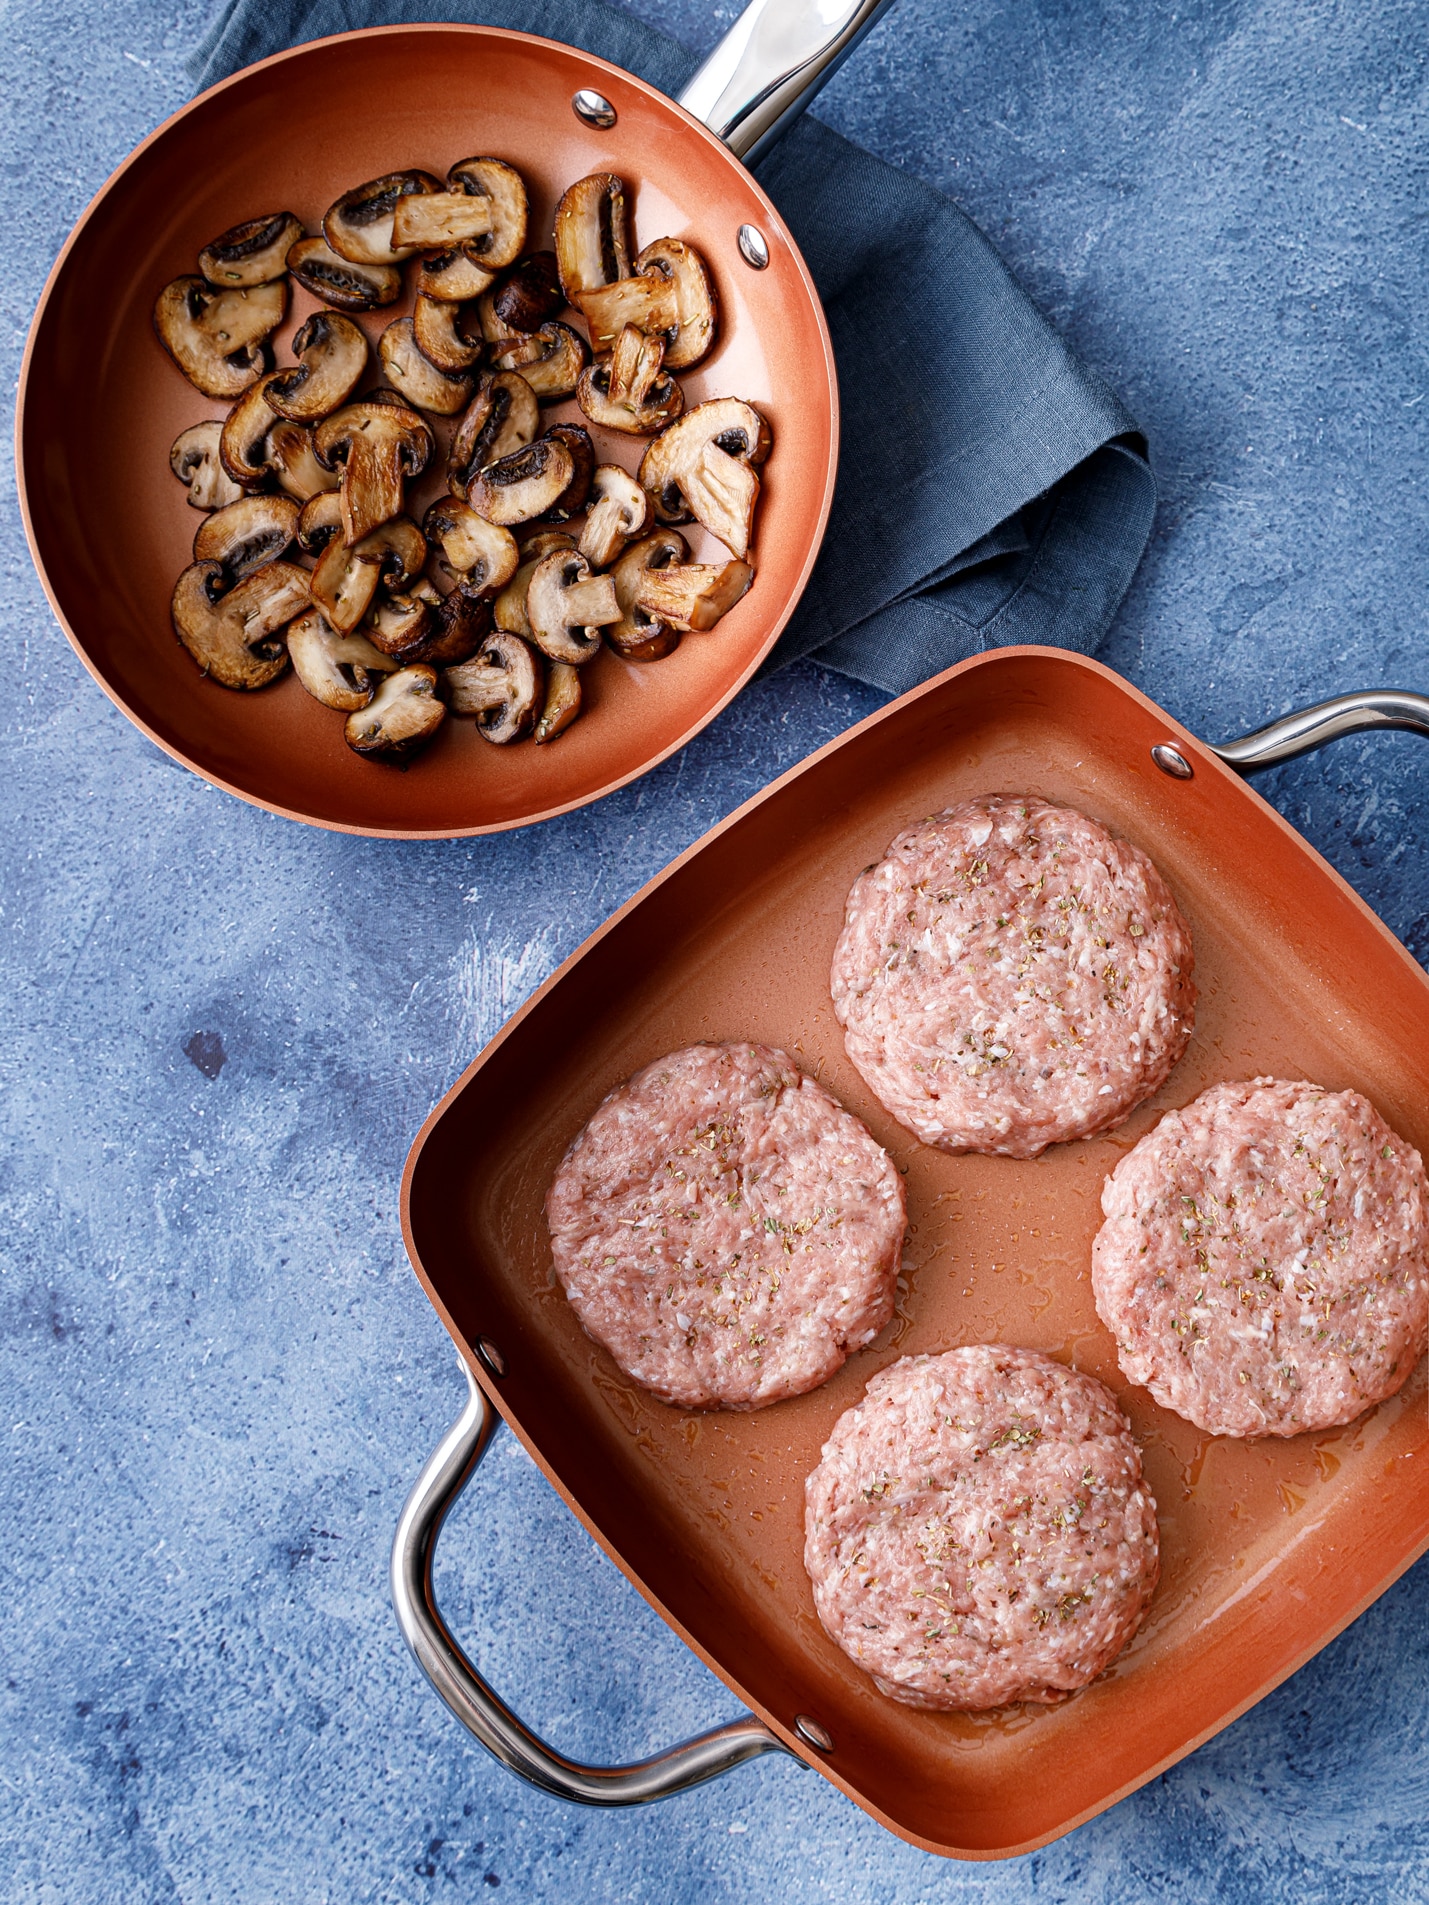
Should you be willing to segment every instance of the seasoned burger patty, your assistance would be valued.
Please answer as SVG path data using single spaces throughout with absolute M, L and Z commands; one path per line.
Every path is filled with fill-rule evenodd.
M 1160 1088 L 1187 1045 L 1195 1022 L 1191 934 L 1160 874 L 1145 855 L 1084 815 L 1031 797 L 991 796 L 961 803 L 904 831 L 854 884 L 833 961 L 832 994 L 850 1058 L 890 1113 L 929 1144 L 1028 1159 L 1054 1142 L 1100 1135 Z
M 695 1045 L 652 1063 L 608 1096 L 570 1147 L 547 1194 L 547 1216 L 557 1274 L 584 1328 L 636 1380 L 673 1405 L 695 1409 L 753 1409 L 815 1388 L 891 1319 L 906 1218 L 900 1174 L 867 1130 L 781 1052 L 759 1044 Z
M 806 1486 L 806 1563 L 820 1620 L 831 1637 L 890 1696 L 913 1706 L 981 1710 L 1018 1701 L 1049 1702 L 1088 1683 L 1116 1657 L 1137 1628 L 1159 1579 L 1157 1518 L 1127 1421 L 1104 1385 L 1035 1351 L 976 1345 L 898 1362 L 871 1380 L 863 1401 L 840 1417 Z
M 1401 1387 L 1424 1352 L 1429 1324 L 1429 1185 L 1418 1153 L 1394 1134 L 1363 1096 L 1263 1078 L 1212 1087 L 1183 1110 L 1171 1112 L 1124 1157 L 1102 1190 L 1104 1222 L 1093 1247 L 1093 1289 L 1098 1312 L 1117 1340 L 1121 1370 L 1166 1407 L 1212 1433 L 1238 1437 L 1283 1436 L 1344 1424 Z

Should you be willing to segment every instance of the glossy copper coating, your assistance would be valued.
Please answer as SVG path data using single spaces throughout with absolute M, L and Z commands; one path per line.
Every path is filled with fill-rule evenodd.
M 1131 1791 L 1224 1726 L 1325 1645 L 1429 1545 L 1429 1424 L 1422 1364 L 1399 1395 L 1341 1431 L 1251 1444 L 1208 1438 L 1125 1383 L 1093 1305 L 1088 1268 L 1104 1176 L 1160 1115 L 1216 1082 L 1267 1073 L 1364 1091 L 1401 1135 L 1429 1154 L 1429 979 L 1349 887 L 1265 802 L 1155 705 L 1095 662 L 1030 647 L 978 656 L 870 718 L 747 804 L 644 889 L 549 980 L 471 1067 L 425 1125 L 408 1162 L 403 1221 L 417 1273 L 460 1347 L 485 1334 L 502 1344 L 509 1373 L 486 1390 L 565 1499 L 654 1607 L 786 1742 L 877 1819 L 924 1849 L 969 1859 L 1008 1856 L 1046 1843 Z M 821 1631 L 802 1564 L 803 1485 L 835 1420 L 895 1358 L 989 1340 L 1043 1349 L 1106 1381 L 1130 1415 L 1159 1509 L 1164 1576 L 1141 1633 L 1104 1677 L 1061 1706 L 965 1716 L 923 1713 L 883 1698 Z M 829 963 L 852 880 L 909 820 L 985 792 L 1030 793 L 1082 808 L 1149 852 L 1171 884 L 1195 932 L 1200 1003 L 1194 1042 L 1162 1092 L 1108 1138 L 1055 1147 L 1033 1162 L 944 1154 L 921 1145 L 882 1110 L 847 1059 L 828 993 Z M 643 1063 L 695 1039 L 754 1038 L 784 1047 L 866 1122 L 906 1174 L 911 1231 L 906 1286 L 892 1327 L 820 1391 L 754 1414 L 684 1414 L 639 1391 L 582 1332 L 554 1278 L 541 1208 L 562 1150 L 609 1089 Z M 1162 741 L 1181 749 L 1194 777 L 1171 779 L 1150 758 Z M 810 1714 L 833 1736 L 832 1753 L 811 1751 L 794 1726 Z
M 837 390 L 831 344 L 812 279 L 781 217 L 748 172 L 713 135 L 655 89 L 606 62 L 548 41 L 496 29 L 442 25 L 370 29 L 315 42 L 256 65 L 202 95 L 143 142 L 94 200 L 55 265 L 34 322 L 21 376 L 16 433 L 20 496 L 32 551 L 56 614 L 91 673 L 121 709 L 170 754 L 219 786 L 278 814 L 343 831 L 394 837 L 465 836 L 517 826 L 590 802 L 646 771 L 701 729 L 751 676 L 791 614 L 822 541 L 838 458 Z M 344 744 L 341 719 L 311 700 L 290 672 L 272 687 L 244 695 L 205 681 L 170 629 L 169 598 L 201 519 L 168 469 L 169 445 L 184 426 L 227 410 L 190 387 L 156 341 L 149 314 L 162 286 L 195 268 L 199 249 L 242 218 L 290 208 L 313 233 L 339 193 L 390 170 L 419 167 L 440 175 L 464 156 L 500 155 L 521 169 L 531 195 L 530 248 L 549 247 L 552 212 L 563 188 L 592 171 L 616 171 L 628 182 L 638 242 L 669 234 L 694 242 L 708 259 L 722 310 L 722 335 L 710 357 L 681 379 L 689 406 L 717 394 L 747 398 L 770 418 L 774 440 L 755 523 L 756 585 L 711 633 L 687 636 L 673 657 L 639 666 L 604 653 L 583 672 L 588 712 L 555 744 L 494 747 L 455 718 L 405 773 L 359 760 Z M 618 113 L 609 130 L 585 123 L 570 102 L 583 87 L 605 95 Z M 738 254 L 738 230 L 749 221 L 769 239 L 770 268 L 754 272 Z M 601 457 L 635 469 L 643 442 L 593 431 Z M 296 285 L 276 341 L 280 356 L 316 300 Z M 358 319 L 371 339 L 412 305 L 410 266 L 403 300 Z M 408 492 L 414 515 L 446 487 L 437 466 Z M 572 401 L 543 407 L 545 422 L 585 422 Z M 694 527 L 695 560 L 724 560 L 724 551 Z

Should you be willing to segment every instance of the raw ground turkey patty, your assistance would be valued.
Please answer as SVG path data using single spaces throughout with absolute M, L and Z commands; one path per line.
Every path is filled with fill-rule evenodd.
M 887 1155 L 860 1123 L 776 1049 L 743 1043 L 693 1046 L 654 1062 L 609 1095 L 568 1150 L 548 1193 L 547 1212 L 556 1272 L 584 1328 L 634 1379 L 672 1404 L 692 1409 L 752 1409 L 804 1392 L 823 1382 L 890 1321 L 906 1223 L 902 1179 Z
M 1429 1188 L 1418 1152 L 1394 1134 L 1363 1096 L 1263 1078 L 1212 1087 L 1183 1110 L 1171 1112 L 1123 1158 L 1102 1190 L 1104 1221 L 1093 1250 L 1093 1289 L 1098 1312 L 1117 1341 L 1121 1370 L 1165 1407 L 1212 1433 L 1239 1437 L 1286 1436 L 1347 1423 L 1400 1388 L 1424 1352 L 1429 1312 Z
M 1027 1159 L 1054 1142 L 1099 1135 L 1160 1088 L 1187 1045 L 1195 1022 L 1191 933 L 1160 873 L 1145 855 L 1081 813 L 1029 797 L 991 796 L 961 803 L 904 831 L 854 885 L 832 964 L 832 995 L 851 1060 L 892 1115 L 929 1144 Z
M 819 1616 L 830 1637 L 892 1697 L 913 1706 L 982 1710 L 1019 1701 L 1050 1702 L 1087 1684 L 1118 1655 L 1141 1621 L 1159 1576 L 1157 1516 L 1128 1423 L 1104 1385 L 1035 1351 L 977 1345 L 900 1361 L 871 1380 L 864 1399 L 839 1419 L 806 1486 L 806 1563 Z

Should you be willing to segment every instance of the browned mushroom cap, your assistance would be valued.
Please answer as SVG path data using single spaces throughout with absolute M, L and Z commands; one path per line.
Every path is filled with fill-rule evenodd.
M 495 274 L 472 258 L 463 246 L 423 258 L 416 280 L 416 289 L 419 295 L 465 303 L 479 297 L 493 285 Z
M 279 370 L 265 385 L 265 400 L 280 417 L 299 422 L 314 422 L 329 415 L 347 400 L 366 369 L 368 350 L 366 334 L 350 318 L 332 311 L 313 312 L 293 337 L 291 350 L 300 361 L 295 368 Z
M 399 400 L 386 404 L 369 398 L 347 406 L 316 426 L 314 445 L 319 461 L 329 468 L 341 467 L 345 541 L 351 546 L 402 509 L 404 478 L 421 474 L 433 452 L 434 441 L 430 425 Z
M 620 621 L 603 629 L 605 640 L 625 660 L 641 662 L 657 660 L 672 652 L 680 643 L 680 633 L 641 607 L 635 597 L 648 574 L 685 561 L 689 551 L 684 538 L 674 529 L 664 529 L 632 545 L 616 564 L 612 576 L 621 613 Z
M 611 565 L 630 541 L 643 534 L 649 520 L 650 506 L 648 497 L 635 478 L 618 465 L 603 464 L 595 470 L 589 499 L 587 520 L 579 540 L 579 550 L 595 568 L 604 569 Z
M 384 373 L 406 399 L 420 409 L 440 415 L 453 415 L 466 405 L 471 396 L 474 380 L 470 374 L 441 371 L 427 359 L 416 345 L 412 317 L 403 317 L 388 326 L 379 339 L 379 356 Z
M 188 486 L 188 501 L 191 507 L 202 510 L 219 509 L 238 500 L 245 493 L 223 468 L 219 454 L 223 424 L 216 420 L 210 420 L 189 427 L 176 438 L 171 448 L 170 463 L 173 474 Z
M 468 485 L 466 499 L 472 508 L 490 522 L 512 527 L 542 516 L 557 503 L 575 476 L 575 460 L 568 445 L 548 435 L 481 470 Z
M 526 188 L 519 172 L 504 161 L 486 156 L 461 160 L 448 171 L 448 184 L 454 194 L 464 194 L 485 201 L 491 213 L 488 231 L 467 241 L 464 247 L 470 257 L 494 272 L 513 264 L 525 246 L 528 212 Z
M 360 755 L 402 765 L 430 741 L 446 716 L 445 704 L 437 697 L 437 672 L 429 666 L 417 665 L 401 669 L 386 679 L 365 708 L 348 716 L 344 729 L 347 745 Z
M 489 293 L 491 316 L 509 333 L 530 333 L 558 312 L 563 303 L 556 258 L 554 252 L 543 251 L 532 254 L 515 265 Z
M 540 400 L 550 401 L 569 396 L 575 390 L 578 379 L 589 358 L 589 351 L 584 341 L 569 326 L 552 319 L 536 331 L 512 343 L 494 358 L 501 370 L 519 370 Z
M 278 419 L 266 401 L 266 387 L 280 372 L 266 374 L 243 395 L 233 407 L 222 427 L 219 451 L 223 468 L 234 481 L 250 487 L 262 482 L 268 472 L 268 435 Z
M 306 554 L 316 557 L 326 550 L 335 537 L 340 538 L 342 523 L 340 495 L 335 488 L 329 491 L 318 493 L 303 503 L 299 516 L 297 530 L 298 545 Z
M 478 361 L 485 345 L 478 325 L 469 329 L 466 322 L 467 307 L 450 301 L 418 296 L 412 317 L 413 335 L 422 354 L 438 369 L 453 372 L 469 371 Z
M 669 626 L 686 632 L 709 630 L 747 592 L 755 573 L 748 563 L 736 560 L 717 565 L 703 564 L 671 566 L 647 572 L 636 589 L 635 606 Z
M 545 671 L 541 658 L 519 636 L 498 630 L 491 632 L 471 660 L 447 669 L 443 678 L 449 707 L 454 714 L 475 716 L 479 730 L 488 741 L 502 746 L 522 738 L 533 729 L 542 703 Z
M 304 235 L 301 221 L 289 211 L 248 220 L 225 231 L 198 255 L 200 273 L 211 283 L 219 286 L 247 288 L 281 278 L 287 267 L 287 252 Z
M 585 510 L 596 466 L 595 449 L 588 432 L 581 426 L 563 424 L 554 426 L 546 433 L 548 437 L 564 444 L 570 451 L 573 461 L 573 474 L 565 488 L 544 515 L 544 520 L 553 524 L 563 523 Z
M 467 501 L 469 488 L 481 470 L 531 443 L 540 429 L 538 400 L 518 372 L 503 372 L 484 375 L 452 441 L 448 464 L 448 487 L 455 496 Z
M 556 551 L 542 558 L 532 574 L 527 590 L 525 610 L 533 641 L 548 659 L 578 666 L 590 660 L 599 651 L 601 627 L 619 621 L 621 614 L 612 577 L 593 574 L 586 559 L 576 551 Z
M 561 286 L 567 302 L 579 308 L 581 295 L 629 276 L 626 200 L 624 182 L 614 174 L 594 174 L 568 187 L 557 207 L 554 224 L 555 249 Z
M 493 618 L 497 628 L 530 639 L 531 629 L 526 614 L 526 597 L 530 579 L 540 561 L 554 550 L 573 550 L 576 544 L 570 535 L 560 532 L 542 532 L 531 538 L 520 551 L 521 562 L 510 582 L 499 591 L 493 603 Z
M 438 598 L 432 606 L 432 616 L 419 654 L 412 657 L 441 668 L 463 663 L 476 653 L 492 631 L 492 605 L 489 597 L 470 594 L 459 587 Z
M 287 295 L 286 279 L 243 289 L 218 290 L 201 277 L 180 277 L 165 287 L 154 306 L 153 323 L 160 341 L 188 380 L 206 396 L 231 400 L 245 392 L 261 374 L 265 363 L 264 345 L 285 314 Z
M 664 340 L 647 336 L 631 324 L 619 333 L 613 352 L 600 358 L 580 375 L 576 390 L 577 401 L 588 418 L 599 426 L 632 435 L 653 436 L 668 426 L 684 409 L 684 396 L 679 382 L 663 370 Z
M 364 183 L 339 197 L 323 217 L 323 235 L 333 251 L 353 264 L 394 265 L 411 254 L 416 245 L 394 243 L 393 222 L 397 206 L 404 197 L 440 192 L 440 183 L 428 173 L 414 170 L 394 172 Z
M 287 495 L 246 496 L 209 516 L 200 526 L 194 539 L 193 554 L 195 563 L 218 562 L 230 583 L 235 582 L 284 555 L 296 537 L 300 506 Z
M 310 578 L 311 599 L 337 631 L 344 634 L 356 628 L 366 614 L 376 594 L 381 574 L 381 558 L 375 553 L 362 555 L 347 547 L 339 534 L 333 534 L 321 553 Z
M 534 737 L 538 745 L 550 742 L 567 729 L 581 714 L 583 702 L 583 689 L 580 669 L 573 664 L 556 662 L 550 665 L 545 699 Z
M 437 500 L 428 509 L 422 527 L 428 540 L 440 545 L 442 565 L 456 578 L 461 591 L 474 595 L 493 593 L 504 586 L 515 574 L 519 560 L 517 543 L 509 529 L 486 521 L 461 500 L 449 496 Z
M 369 703 L 378 681 L 397 668 L 397 663 L 380 652 L 361 633 L 338 633 L 315 608 L 288 625 L 287 646 L 296 676 L 309 694 L 323 705 L 344 712 L 358 711 Z
M 300 545 L 320 555 L 311 580 L 312 598 L 340 633 L 354 628 L 369 609 L 380 583 L 393 592 L 406 588 L 420 572 L 427 553 L 426 539 L 413 521 L 401 516 L 384 523 L 351 548 L 328 526 L 329 509 L 320 507 L 304 511 L 298 525 Z
M 414 249 L 441 250 L 465 245 L 470 241 L 489 236 L 494 212 L 489 199 L 464 192 L 438 192 L 422 195 L 410 195 L 399 200 L 394 211 L 392 234 L 394 247 Z
M 640 464 L 639 479 L 652 498 L 658 521 L 686 521 L 691 516 L 726 545 L 734 556 L 743 559 L 749 547 L 754 509 L 761 485 L 753 467 L 766 458 L 772 440 L 767 422 L 752 406 L 734 397 L 704 402 L 678 420 L 651 444 Z
M 257 570 L 223 594 L 224 568 L 216 562 L 198 562 L 183 571 L 175 587 L 170 608 L 176 634 L 203 671 L 225 687 L 243 690 L 260 689 L 286 669 L 288 658 L 281 632 L 287 623 L 308 607 L 308 572 L 296 566 L 279 560 Z
M 381 651 L 403 663 L 426 659 L 427 637 L 432 629 L 433 611 L 441 605 L 440 595 L 425 578 L 419 578 L 408 591 L 378 598 L 373 604 L 363 628 L 366 635 Z
M 346 311 L 364 311 L 389 304 L 399 296 L 402 288 L 402 272 L 395 266 L 358 263 L 341 257 L 320 237 L 300 239 L 287 253 L 287 268 L 296 280 L 326 303 Z
M 634 276 L 583 293 L 578 303 L 590 327 L 592 345 L 597 352 L 609 350 L 625 325 L 632 324 L 650 336 L 664 338 L 666 368 L 678 370 L 691 367 L 708 353 L 717 335 L 717 306 L 706 263 L 696 249 L 677 239 L 664 238 L 646 247 L 636 261 Z
M 278 419 L 269 430 L 266 441 L 266 460 L 284 491 L 302 503 L 321 493 L 331 493 L 336 504 L 340 476 L 319 464 L 313 446 L 313 434 L 310 427 Z

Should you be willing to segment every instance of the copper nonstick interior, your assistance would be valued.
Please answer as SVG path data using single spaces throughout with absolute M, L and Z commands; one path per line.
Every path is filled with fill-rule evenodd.
M 311 44 L 257 65 L 204 95 L 145 141 L 97 198 L 60 257 L 37 315 L 22 373 L 17 436 L 21 497 L 34 556 L 56 612 L 84 661 L 115 702 L 170 753 L 215 783 L 276 812 L 343 830 L 399 836 L 468 835 L 522 824 L 590 801 L 648 769 L 708 722 L 760 663 L 795 605 L 822 538 L 837 458 L 837 392 L 828 333 L 807 269 L 774 207 L 726 147 L 652 88 L 607 63 L 547 41 L 484 27 L 424 26 L 362 31 Z M 359 760 L 344 746 L 341 718 L 315 704 L 291 675 L 255 694 L 229 692 L 204 679 L 173 636 L 167 605 L 201 519 L 168 469 L 169 445 L 183 426 L 227 411 L 190 387 L 156 342 L 149 314 L 163 284 L 195 269 L 198 249 L 240 219 L 288 207 L 316 232 L 325 209 L 343 189 L 402 166 L 436 172 L 472 154 L 495 154 L 519 166 L 531 195 L 530 247 L 549 245 L 553 207 L 565 186 L 594 170 L 616 170 L 633 190 L 633 230 L 642 244 L 666 234 L 694 241 L 708 258 L 722 309 L 722 337 L 709 358 L 682 379 L 688 405 L 719 394 L 750 399 L 771 419 L 774 441 L 755 524 L 756 585 L 710 634 L 687 636 L 671 658 L 637 667 L 606 653 L 584 671 L 589 711 L 554 745 L 492 747 L 469 721 L 449 720 L 431 748 L 404 773 Z M 599 89 L 618 109 L 615 127 L 601 132 L 575 117 L 570 100 L 579 88 Z M 769 268 L 751 270 L 735 246 L 744 221 L 767 235 Z M 641 442 L 594 432 L 600 457 L 634 468 Z M 316 300 L 295 286 L 279 354 Z M 410 489 L 413 514 L 445 486 L 438 472 Z M 372 341 L 411 299 L 360 319 Z M 696 526 L 690 537 L 697 561 L 725 556 Z M 544 409 L 548 421 L 586 421 L 569 401 Z
M 1092 1302 L 1088 1261 L 1103 1177 L 1160 1115 L 1216 1082 L 1267 1073 L 1363 1090 L 1407 1139 L 1429 1153 L 1429 980 L 1348 887 L 1267 805 L 1151 703 L 1094 662 L 1027 648 L 978 657 L 872 718 L 791 774 L 692 849 L 571 959 L 480 1058 L 429 1121 L 408 1162 L 407 1238 L 419 1276 L 460 1344 L 486 1334 L 503 1348 L 510 1374 L 486 1388 L 556 1486 L 642 1591 L 755 1710 L 874 1816 L 925 1849 L 967 1857 L 999 1857 L 1044 1843 L 1123 1795 L 1232 1719 L 1323 1645 L 1429 1545 L 1429 1436 L 1422 1365 L 1401 1394 L 1342 1431 L 1253 1444 L 1207 1438 L 1125 1384 Z M 985 1340 L 1041 1348 L 1107 1381 L 1131 1417 L 1159 1508 L 1164 1577 L 1141 1633 L 1104 1678 L 1062 1706 L 981 1716 L 929 1715 L 882 1698 L 820 1630 L 802 1564 L 802 1486 L 836 1417 L 895 1358 Z M 1037 794 L 1080 807 L 1148 850 L 1168 878 L 1194 929 L 1201 996 L 1195 1040 L 1161 1094 L 1108 1139 L 1058 1146 L 1033 1163 L 943 1154 L 920 1145 L 882 1110 L 845 1057 L 826 982 L 849 884 L 905 823 L 954 800 L 990 791 Z M 818 1392 L 750 1415 L 680 1413 L 637 1389 L 582 1333 L 553 1277 L 541 1201 L 562 1150 L 608 1089 L 640 1065 L 691 1040 L 747 1037 L 785 1047 L 867 1123 L 906 1173 L 912 1231 L 907 1284 L 891 1329 Z M 820 1719 L 837 1742 L 830 1758 L 810 1753 L 791 1733 L 798 1712 Z M 1192 781 L 1167 779 L 1148 752 L 1160 740 L 1174 741 L 1195 765 Z

